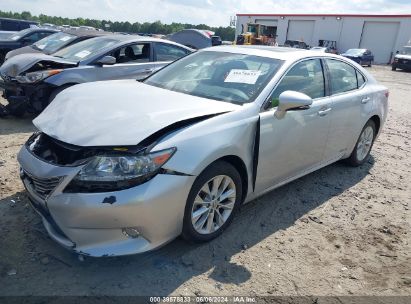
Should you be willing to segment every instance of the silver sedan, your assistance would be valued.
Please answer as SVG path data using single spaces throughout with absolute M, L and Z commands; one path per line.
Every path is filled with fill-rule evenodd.
M 38 130 L 21 149 L 18 158 L 21 165 L 21 176 L 33 206 L 40 215 L 49 234 L 58 243 L 79 253 L 95 256 L 122 255 L 144 252 L 162 245 L 181 235 L 189 241 L 202 242 L 215 238 L 230 224 L 240 205 L 295 179 L 342 159 L 351 165 L 358 166 L 368 161 L 372 146 L 387 117 L 388 90 L 382 86 L 361 66 L 340 56 L 303 50 L 282 48 L 220 46 L 203 50 L 180 59 L 141 82 L 130 80 L 107 81 L 83 84 L 65 90 L 33 121 Z

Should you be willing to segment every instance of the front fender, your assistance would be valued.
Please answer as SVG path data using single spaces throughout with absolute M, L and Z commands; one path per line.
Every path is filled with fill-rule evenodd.
M 257 128 L 259 118 L 258 114 L 249 116 L 250 113 L 243 113 L 233 112 L 220 115 L 174 132 L 166 137 L 152 149 L 153 151 L 164 149 L 171 147 L 177 147 L 177 151 L 173 157 L 164 165 L 164 169 L 175 171 L 186 174 L 197 176 L 207 167 L 216 160 L 226 156 L 236 156 L 240 158 L 246 166 L 249 184 L 248 189 L 252 189 L 254 152 L 254 148 Z
M 93 79 L 91 79 L 89 75 L 91 71 L 87 71 L 87 68 L 74 68 L 70 69 L 66 69 L 59 73 L 49 77 L 44 80 L 45 83 L 55 86 L 61 86 L 67 84 L 76 83 L 76 84 L 89 82 L 92 81 L 96 81 Z

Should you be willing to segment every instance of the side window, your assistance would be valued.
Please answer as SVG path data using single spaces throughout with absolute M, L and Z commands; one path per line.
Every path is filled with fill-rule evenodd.
M 306 60 L 297 64 L 289 71 L 287 73 L 280 82 L 270 97 L 271 101 L 271 107 L 275 107 L 278 106 L 280 94 L 285 91 L 290 90 L 300 92 L 305 94 L 309 96 L 314 99 L 326 96 L 325 95 L 325 83 L 322 66 L 320 59 L 309 59 L 311 60 Z
M 348 64 L 338 60 L 327 59 L 327 64 L 330 72 L 331 86 L 332 94 L 342 93 L 357 89 L 357 77 L 355 68 Z
M 361 73 L 356 70 L 357 76 L 357 84 L 358 88 L 361 88 L 365 82 L 365 78 L 364 77 Z
M 53 33 L 47 32 L 40 32 L 38 33 L 39 35 L 39 40 L 44 38 L 50 35 L 51 34 Z
M 34 33 L 30 35 L 28 35 L 25 37 L 23 38 L 27 41 L 33 43 L 37 41 L 43 37 L 40 37 L 39 33 L 37 32 L 35 33 Z
M 110 54 L 112 56 L 116 58 L 116 62 L 119 63 L 140 63 L 149 62 L 150 60 L 150 44 L 148 43 L 139 43 L 137 44 L 129 45 L 125 47 L 119 49 Z
M 156 48 L 155 46 L 157 61 L 173 61 L 178 59 L 186 55 L 187 51 L 179 47 L 162 43 L 156 43 Z

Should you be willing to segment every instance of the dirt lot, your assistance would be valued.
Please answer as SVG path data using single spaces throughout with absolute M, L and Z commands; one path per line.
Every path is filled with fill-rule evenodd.
M 190 245 L 179 239 L 152 253 L 118 258 L 81 258 L 57 245 L 47 236 L 39 218 L 29 206 L 18 176 L 16 153 L 33 130 L 30 119 L 0 119 L 0 295 L 245 295 L 411 295 L 411 109 L 411 73 L 393 72 L 387 67 L 372 67 L 371 72 L 390 89 L 390 114 L 382 134 L 375 145 L 369 162 L 358 169 L 337 163 L 293 182 L 246 205 L 223 236 L 210 243 L 202 245 Z

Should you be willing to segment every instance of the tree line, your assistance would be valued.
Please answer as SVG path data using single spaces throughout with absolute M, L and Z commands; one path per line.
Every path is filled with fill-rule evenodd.
M 216 33 L 215 35 L 221 36 L 222 40 L 234 40 L 235 34 L 235 29 L 231 27 L 211 27 L 205 24 L 200 24 L 196 25 L 185 23 L 177 23 L 165 24 L 160 21 L 139 23 L 140 22 L 131 23 L 127 21 L 126 22 L 122 22 L 106 20 L 100 20 L 84 18 L 67 18 L 54 16 L 50 16 L 42 14 L 35 16 L 28 11 L 24 11 L 20 13 L 0 11 L 0 17 L 19 19 L 36 21 L 40 23 L 40 24 L 49 23 L 56 25 L 85 26 L 90 26 L 115 32 L 138 33 L 163 34 L 170 34 L 185 29 L 195 29 L 210 30 Z

